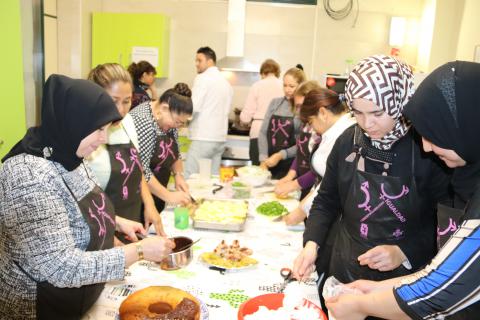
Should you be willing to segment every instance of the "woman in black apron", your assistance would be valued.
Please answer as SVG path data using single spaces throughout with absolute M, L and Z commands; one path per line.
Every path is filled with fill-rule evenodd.
M 114 230 L 120 231 L 136 241 L 135 232 L 146 233 L 141 224 L 115 216 L 112 204 L 107 196 L 93 181 L 83 159 L 106 141 L 106 132 L 110 124 L 121 119 L 113 101 L 100 87 L 87 80 L 75 80 L 64 76 L 52 75 L 45 84 L 42 103 L 42 124 L 38 127 L 30 128 L 25 136 L 5 157 L 0 172 L 1 259 L 0 270 L 0 319 L 80 319 L 82 315 L 97 299 L 107 281 L 123 279 L 126 267 L 143 258 L 153 261 L 159 261 L 169 253 L 174 244 L 166 238 L 153 237 L 118 248 L 112 248 Z
M 296 147 L 297 147 L 295 159 L 292 164 L 286 176 L 282 177 L 277 183 L 275 187 L 275 194 L 280 197 L 287 197 L 289 193 L 297 190 L 301 190 L 300 201 L 309 193 L 311 188 L 314 184 L 316 179 L 314 171 L 311 170 L 310 163 L 311 150 L 320 142 L 320 138 L 317 136 L 312 137 L 312 130 L 306 122 L 301 129 L 296 139 Z M 293 100 L 295 108 L 295 113 L 299 113 L 305 97 L 309 91 L 320 88 L 320 87 L 316 81 L 307 81 L 298 86 L 294 94 Z
M 345 131 L 338 139 L 328 159 L 326 172 L 308 218 L 304 235 L 305 248 L 296 260 L 294 269 L 298 277 L 303 277 L 311 272 L 316 257 L 323 258 L 325 239 L 332 224 L 340 215 L 339 230 L 332 251 L 329 273 L 342 282 L 349 282 L 361 278 L 376 280 L 412 273 L 428 262 L 435 253 L 435 204 L 439 198 L 447 195 L 448 178 L 429 156 L 421 153 L 419 140 L 401 114 L 403 107 L 413 95 L 413 77 L 408 65 L 388 56 L 373 56 L 361 61 L 352 72 L 346 86 L 347 101 L 357 120 L 358 125 Z
M 128 113 L 130 109 L 132 96 L 132 83 L 129 73 L 121 66 L 114 63 L 99 65 L 90 72 L 88 79 L 103 87 L 114 101 L 119 112 L 123 117 L 122 122 L 111 126 L 108 132 L 108 143 L 100 147 L 88 158 L 88 162 L 96 177 L 100 186 L 104 190 L 113 203 L 116 215 L 131 220 L 144 223 L 147 230 L 152 223 L 158 235 L 166 236 L 160 215 L 156 208 L 146 181 L 143 176 L 138 148 L 138 143 L 132 119 Z M 135 139 L 136 147 L 131 139 Z M 125 242 L 123 237 L 120 241 Z M 144 210 L 142 211 L 142 201 Z
M 136 63 L 132 62 L 128 67 L 128 71 L 130 74 L 133 81 L 134 86 L 132 94 L 132 103 L 131 105 L 132 109 L 141 104 L 150 101 L 158 99 L 154 83 L 155 79 L 156 72 L 155 67 L 146 61 L 140 61 Z
M 156 207 L 158 211 L 163 211 L 166 202 L 173 204 L 186 204 L 190 202 L 189 190 L 183 175 L 183 163 L 179 151 L 177 129 L 185 125 L 193 112 L 192 102 L 189 96 L 190 91 L 186 85 L 177 85 L 174 89 L 170 89 L 164 92 L 158 101 L 140 105 L 131 112 L 140 147 L 140 156 L 149 188 L 154 197 Z M 171 192 L 166 188 L 171 175 L 173 174 L 177 191 Z
M 444 237 L 450 229 L 457 229 L 450 238 L 445 241 L 438 254 L 424 270 L 408 277 L 396 278 L 381 282 L 357 281 L 349 285 L 361 289 L 365 294 L 356 296 L 346 295 L 334 299 L 328 304 L 336 319 L 350 319 L 354 316 L 360 318 L 370 315 L 392 319 L 408 318 L 417 319 L 477 319 L 480 312 L 479 293 L 480 282 L 478 275 L 480 268 L 479 254 L 480 246 L 480 190 L 479 179 L 480 149 L 478 145 L 480 109 L 480 96 L 478 88 L 480 81 L 480 64 L 470 62 L 456 61 L 445 64 L 433 71 L 420 85 L 413 97 L 405 108 L 404 113 L 421 134 L 423 149 L 436 155 L 449 167 L 453 169 L 452 187 L 455 197 L 453 205 L 458 207 L 461 202 L 467 202 L 462 214 L 444 215 L 445 211 L 439 210 L 439 229 Z M 442 226 L 442 219 L 446 221 L 451 220 Z M 454 220 L 461 215 L 461 221 Z
M 301 126 L 301 122 L 295 115 L 292 108 L 294 92 L 299 84 L 305 80 L 305 75 L 302 70 L 295 68 L 290 68 L 283 77 L 285 97 L 276 98 L 271 101 L 264 118 L 258 139 L 260 166 L 271 171 L 273 179 L 282 179 L 288 172 L 296 154 L 296 138 L 300 131 Z

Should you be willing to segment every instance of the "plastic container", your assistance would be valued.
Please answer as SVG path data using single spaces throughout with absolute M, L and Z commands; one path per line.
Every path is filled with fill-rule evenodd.
M 177 229 L 182 229 L 180 230 L 187 229 L 189 226 L 189 209 L 185 207 L 176 207 L 174 210 L 174 224 Z
M 251 196 L 251 187 L 248 185 L 244 183 L 240 182 L 233 182 L 231 185 L 233 192 L 233 198 L 236 199 L 249 199 Z
M 220 182 L 224 182 L 222 183 L 228 182 L 232 180 L 235 174 L 235 167 L 222 164 L 221 163 L 219 175 Z

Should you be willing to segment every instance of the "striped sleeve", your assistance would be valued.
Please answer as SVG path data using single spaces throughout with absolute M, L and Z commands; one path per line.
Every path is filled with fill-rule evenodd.
M 413 319 L 442 319 L 463 309 L 476 302 L 480 299 L 480 219 L 472 219 L 465 221 L 426 268 L 405 279 L 402 284 L 394 289 L 394 295 L 401 309 Z

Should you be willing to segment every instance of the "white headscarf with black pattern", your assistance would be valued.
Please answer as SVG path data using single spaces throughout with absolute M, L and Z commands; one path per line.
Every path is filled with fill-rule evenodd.
M 374 55 L 362 60 L 358 63 L 350 74 L 345 87 L 345 94 L 348 106 L 351 110 L 353 100 L 359 98 L 371 101 L 384 110 L 389 116 L 395 120 L 395 124 L 393 129 L 380 139 L 371 139 L 372 146 L 378 149 L 385 150 L 390 150 L 393 144 L 407 133 L 411 125 L 402 115 L 403 108 L 413 95 L 414 91 L 413 84 L 413 75 L 410 67 L 406 64 L 392 57 L 384 55 Z

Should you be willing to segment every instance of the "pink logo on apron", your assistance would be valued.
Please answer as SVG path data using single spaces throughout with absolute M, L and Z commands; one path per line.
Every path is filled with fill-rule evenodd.
M 137 165 L 139 169 L 141 169 L 141 165 L 139 160 L 138 157 L 137 150 L 134 148 L 130 148 L 130 159 L 131 163 L 130 167 L 128 167 L 125 160 L 124 160 L 120 151 L 115 152 L 115 159 L 121 163 L 122 164 L 122 168 L 120 172 L 121 174 L 125 176 L 125 178 L 123 182 L 122 195 L 122 196 L 124 200 L 128 198 L 129 194 L 127 183 L 129 179 L 132 172 L 134 171 L 135 165 Z
M 276 137 L 277 133 L 281 132 L 287 139 L 284 140 L 284 145 L 288 145 L 288 141 L 287 140 L 290 136 L 286 130 L 284 128 L 289 126 L 291 124 L 290 120 L 286 120 L 283 124 L 280 118 L 276 122 L 275 119 L 272 119 L 272 127 L 271 131 L 273 132 L 272 137 L 272 145 L 276 147 Z
M 102 240 L 102 246 L 105 239 L 106 233 L 107 231 L 106 226 L 107 220 L 113 225 L 115 225 L 115 221 L 111 217 L 105 210 L 106 203 L 105 194 L 101 192 L 101 203 L 99 206 L 93 199 L 91 201 L 95 210 L 92 210 L 92 206 L 88 209 L 90 217 L 95 220 L 99 227 L 98 235 Z
M 406 219 L 405 217 L 395 205 L 392 200 L 396 200 L 401 198 L 409 193 L 409 188 L 403 184 L 402 191 L 397 195 L 388 195 L 384 189 L 384 183 L 381 184 L 381 193 L 378 199 L 382 201 L 372 209 L 372 205 L 370 203 L 371 198 L 370 194 L 368 181 L 366 181 L 361 184 L 360 188 L 365 195 L 365 201 L 357 206 L 361 209 L 366 213 L 360 220 L 360 235 L 364 238 L 368 238 L 368 226 L 365 222 L 378 210 L 385 205 L 395 216 L 400 222 L 405 223 Z M 397 239 L 403 235 L 403 231 L 397 228 L 393 234 Z
M 154 170 L 155 172 L 159 172 L 161 168 L 163 163 L 168 159 L 169 155 L 173 158 L 175 158 L 176 157 L 174 152 L 173 152 L 172 148 L 174 141 L 175 140 L 171 139 L 170 140 L 167 144 L 165 140 L 160 141 L 159 148 L 160 153 L 157 157 L 161 160 L 160 161 L 156 166 Z

